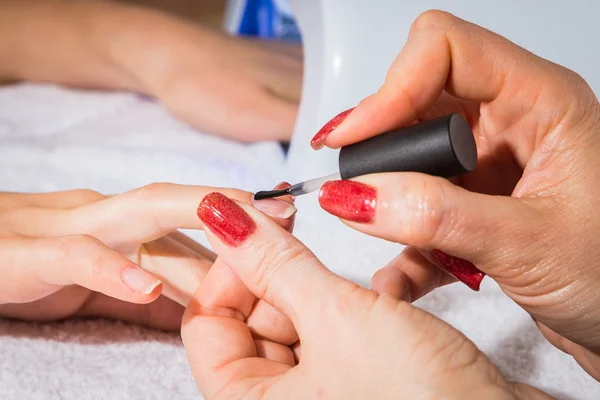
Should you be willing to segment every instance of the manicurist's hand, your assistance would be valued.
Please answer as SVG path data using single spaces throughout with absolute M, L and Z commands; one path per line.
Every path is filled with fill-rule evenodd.
M 433 265 L 441 266 L 472 287 L 477 288 L 483 276 L 473 264 L 497 282 L 504 292 L 531 314 L 550 342 L 572 354 L 589 373 L 600 379 L 600 254 L 598 247 L 600 224 L 597 201 L 600 196 L 600 108 L 597 98 L 583 79 L 572 71 L 535 56 L 498 35 L 446 13 L 434 11 L 422 14 L 412 26 L 408 41 L 391 67 L 381 89 L 341 117 L 314 140 L 314 147 L 325 145 L 335 148 L 365 139 L 391 129 L 454 112 L 462 114 L 469 122 L 476 136 L 479 158 L 476 170 L 453 181 L 412 173 L 383 174 L 327 183 L 320 192 L 320 205 L 352 227 L 365 233 L 412 246 L 374 277 L 372 287 L 379 292 L 413 300 L 452 279 Z
M 107 197 L 91 191 L 80 190 L 43 194 L 0 193 L 0 316 L 28 320 L 46 321 L 75 316 L 101 316 L 168 329 L 179 329 L 183 311 L 217 256 L 175 229 L 181 228 L 202 229 L 203 225 L 197 215 L 197 208 L 201 199 L 216 188 L 167 184 L 154 184 L 116 196 Z M 290 228 L 293 222 L 294 207 L 287 201 L 271 200 L 256 205 L 274 217 L 283 226 Z M 240 190 L 218 189 L 241 201 L 251 202 L 251 194 Z
M 543 394 L 528 386 L 508 383 L 477 347 L 459 332 L 435 317 L 401 300 L 364 289 L 331 273 L 308 249 L 274 221 L 246 204 L 234 201 L 218 192 L 204 198 L 198 212 L 210 241 L 219 257 L 196 293 L 184 316 L 182 334 L 193 374 L 202 393 L 208 399 L 309 399 L 316 398 L 339 399 L 396 399 L 401 398 L 490 399 L 547 398 Z M 289 318 L 300 340 L 295 343 L 287 320 L 269 315 L 257 315 L 261 304 L 266 302 Z M 256 331 L 256 325 L 269 328 Z

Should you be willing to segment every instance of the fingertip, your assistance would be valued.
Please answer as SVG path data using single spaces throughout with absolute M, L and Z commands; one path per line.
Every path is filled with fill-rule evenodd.
M 315 135 L 310 142 L 311 146 L 314 150 L 318 150 L 324 147 L 328 143 L 328 139 L 340 126 L 344 125 L 345 120 L 352 114 L 355 108 L 351 108 L 340 113 L 335 116 L 324 125 Z
M 274 187 L 273 190 L 280 190 L 287 189 L 292 186 L 291 184 L 286 181 L 283 181 Z M 285 195 L 287 196 L 281 196 L 279 199 L 286 202 L 290 204 L 294 204 L 295 202 L 295 197 L 290 195 Z
M 338 127 L 327 135 L 322 144 L 332 149 L 337 149 L 372 137 L 398 127 L 405 120 L 411 121 L 413 112 L 409 112 L 410 116 L 402 115 L 407 113 L 406 107 L 397 106 L 397 95 L 392 97 L 384 87 L 377 92 L 363 99 L 343 121 Z
M 295 224 L 295 216 L 298 210 L 294 205 L 295 201 L 294 197 L 290 195 L 287 195 L 271 199 L 255 200 L 252 196 L 251 204 L 260 211 L 274 218 L 282 227 L 291 232 Z M 275 186 L 272 190 L 282 190 L 291 187 L 289 183 L 284 181 Z
M 411 291 L 410 282 L 405 273 L 395 268 L 388 266 L 377 271 L 374 275 L 371 281 L 371 290 L 372 290 L 381 295 L 386 294 L 400 300 L 411 302 Z
M 141 268 L 137 266 L 130 266 L 121 271 L 121 281 L 129 290 L 137 295 L 142 295 L 140 302 L 150 302 L 156 299 L 162 291 L 162 282 L 154 276 Z
M 431 253 L 435 259 L 437 265 L 473 290 L 479 292 L 481 283 L 486 275 L 477 268 L 474 264 L 467 260 L 453 256 L 439 250 L 433 249 Z
M 297 211 L 296 207 L 289 203 L 283 200 L 271 198 L 268 199 L 256 200 L 253 197 L 251 201 L 254 207 L 260 211 L 272 217 L 282 219 L 288 219 L 292 217 Z

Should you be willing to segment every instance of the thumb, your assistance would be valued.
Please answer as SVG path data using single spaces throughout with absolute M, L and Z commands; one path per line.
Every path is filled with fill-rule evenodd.
M 313 328 L 323 322 L 326 312 L 322 309 L 333 302 L 337 296 L 343 296 L 352 284 L 333 274 L 300 242 L 273 220 L 252 207 L 242 203 L 236 203 L 220 193 L 211 193 L 203 199 L 198 210 L 198 216 L 202 221 L 212 246 L 223 262 L 229 266 L 254 295 L 266 301 L 289 317 L 301 336 L 304 327 L 309 325 Z
M 522 254 L 531 246 L 544 219 L 542 213 L 523 199 L 501 196 L 493 196 L 470 192 L 444 179 L 416 173 L 391 173 L 365 176 L 351 181 L 332 181 L 325 184 L 319 193 L 319 202 L 326 211 L 341 218 L 350 226 L 364 233 L 403 244 L 427 250 L 436 249 L 470 261 L 484 272 L 496 278 L 510 275 L 512 266 L 507 262 L 512 254 Z
M 0 304 L 9 303 L 27 303 L 47 296 L 68 285 L 78 285 L 120 300 L 142 304 L 149 303 L 157 299 L 162 289 L 161 281 L 138 266 L 116 251 L 109 249 L 97 239 L 86 235 L 69 236 L 39 239 L 23 238 L 0 239 L 3 256 L 0 266 L 0 275 L 12 277 L 0 282 Z

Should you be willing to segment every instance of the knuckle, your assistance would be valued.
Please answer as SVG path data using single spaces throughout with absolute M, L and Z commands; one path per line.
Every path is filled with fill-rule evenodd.
M 82 260 L 93 260 L 89 263 L 85 263 L 90 267 L 90 276 L 97 276 L 98 271 L 102 269 L 101 254 L 97 250 L 99 246 L 99 241 L 94 237 L 87 235 L 73 235 L 62 237 L 58 239 L 57 248 L 60 258 L 66 267 L 76 267 L 77 265 L 81 265 Z
M 404 224 L 404 239 L 406 243 L 418 247 L 426 246 L 438 242 L 450 233 L 447 227 L 452 226 L 455 219 L 456 211 L 449 207 L 446 201 L 444 186 L 440 180 L 436 179 L 414 179 L 405 189 L 405 194 L 402 206 L 403 210 L 395 214 L 405 216 L 406 220 Z
M 253 280 L 252 284 L 256 289 L 259 298 L 270 298 L 270 283 L 280 274 L 283 269 L 287 267 L 292 263 L 297 267 L 297 264 L 302 263 L 305 259 L 307 262 L 312 254 L 301 244 L 293 239 L 284 239 L 277 242 L 270 242 L 263 245 L 257 252 L 260 256 L 259 260 L 255 269 L 256 272 L 252 278 Z
M 104 199 L 107 197 L 102 194 L 96 191 L 87 189 L 79 189 L 72 191 L 69 195 L 78 199 L 81 203 L 86 204 L 93 203 Z
M 170 189 L 175 185 L 171 183 L 158 182 L 156 183 L 152 183 L 137 189 L 133 190 L 132 193 L 137 199 L 142 201 L 149 200 L 153 200 L 159 198 L 165 194 L 169 193 Z
M 419 15 L 415 20 L 411 26 L 410 33 L 413 34 L 421 30 L 427 29 L 433 27 L 446 26 L 450 25 L 458 19 L 455 16 L 447 12 L 439 10 L 428 10 Z
M 81 234 L 76 235 L 71 235 L 62 237 L 58 239 L 59 241 L 58 245 L 60 251 L 64 258 L 67 258 L 71 256 L 76 252 L 80 252 L 90 248 L 90 246 L 94 246 L 97 241 L 96 239 L 89 235 Z

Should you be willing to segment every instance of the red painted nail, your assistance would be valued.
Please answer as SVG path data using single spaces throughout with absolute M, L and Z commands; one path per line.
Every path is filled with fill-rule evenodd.
M 326 182 L 322 187 L 319 194 L 319 202 L 323 209 L 332 214 L 343 219 L 361 223 L 368 223 L 374 220 L 376 208 L 377 191 L 374 187 L 354 181 L 344 180 Z
M 445 270 L 472 289 L 478 291 L 485 274 L 481 271 L 472 263 L 463 259 L 449 255 L 439 250 L 431 250 L 432 254 L 438 262 Z
M 197 214 L 200 219 L 217 237 L 230 246 L 237 247 L 241 245 L 256 229 L 256 225 L 252 218 L 237 204 L 221 193 L 214 192 L 205 196 L 198 207 Z
M 352 108 L 342 112 L 334 117 L 321 128 L 313 138 L 311 141 L 311 147 L 316 150 L 320 149 L 324 146 L 324 142 L 328 135 L 340 125 L 344 120 L 355 108 Z

